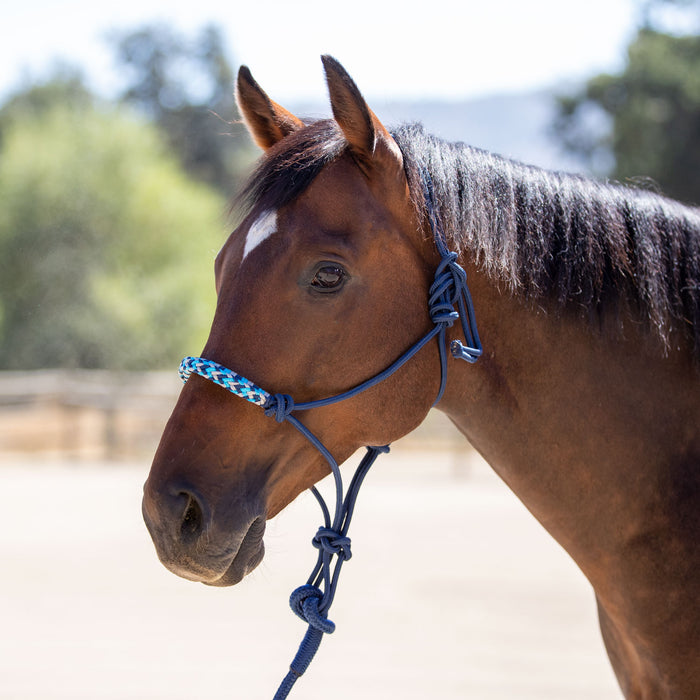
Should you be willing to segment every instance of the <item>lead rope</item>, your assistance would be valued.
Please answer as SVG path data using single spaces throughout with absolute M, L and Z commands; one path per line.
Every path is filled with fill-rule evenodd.
M 389 446 L 379 447 L 369 447 L 354 476 L 347 494 L 332 524 L 328 509 L 322 497 L 314 486 L 312 490 L 322 508 L 325 524 L 318 531 L 311 542 L 319 551 L 316 564 L 306 584 L 296 589 L 290 596 L 290 606 L 295 613 L 309 625 L 304 637 L 287 673 L 275 695 L 273 700 L 285 700 L 297 680 L 306 671 L 318 649 L 324 634 L 334 632 L 335 624 L 327 618 L 327 614 L 334 598 L 342 564 L 351 558 L 350 539 L 347 535 L 360 487 L 368 471 L 378 456 L 389 451 Z M 331 565 L 334 558 L 335 566 Z
M 311 542 L 319 551 L 317 561 L 306 584 L 296 589 L 290 597 L 290 606 L 295 613 L 309 625 L 298 651 L 273 700 L 285 700 L 297 679 L 306 671 L 320 645 L 323 635 L 334 632 L 335 624 L 328 619 L 328 612 L 334 598 L 342 565 L 351 557 L 351 543 L 348 532 L 359 490 L 368 471 L 378 456 L 389 451 L 389 446 L 369 447 L 355 473 L 345 497 L 339 466 L 329 450 L 292 412 L 326 406 L 352 397 L 381 382 L 399 369 L 432 339 L 437 336 L 440 356 L 441 378 L 435 405 L 442 398 L 446 385 L 447 372 L 446 331 L 459 318 L 466 344 L 456 340 L 451 341 L 450 350 L 453 357 L 473 363 L 482 355 L 482 349 L 477 330 L 473 306 L 465 271 L 457 262 L 458 254 L 448 250 L 443 230 L 435 209 L 433 183 L 427 171 L 422 171 L 425 201 L 440 260 L 429 294 L 429 311 L 434 327 L 385 370 L 350 390 L 327 398 L 298 404 L 287 394 L 271 394 L 232 370 L 204 358 L 187 357 L 181 362 L 180 375 L 184 382 L 194 372 L 236 395 L 263 408 L 266 416 L 274 417 L 277 422 L 289 422 L 310 441 L 328 462 L 335 481 L 336 503 L 333 520 L 323 498 L 315 487 L 310 488 L 323 512 L 324 523 Z

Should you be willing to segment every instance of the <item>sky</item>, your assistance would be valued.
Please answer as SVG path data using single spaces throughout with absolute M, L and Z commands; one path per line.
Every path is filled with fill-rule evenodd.
M 116 30 L 132 29 L 155 21 L 167 22 L 191 34 L 211 21 L 221 27 L 234 65 L 246 64 L 271 97 L 280 102 L 317 101 L 326 97 L 319 55 L 330 52 L 346 67 L 366 97 L 386 100 L 421 99 L 460 100 L 574 84 L 598 72 L 619 70 L 624 64 L 625 49 L 635 30 L 637 4 L 632 0 L 590 0 L 575 2 L 564 0 L 357 0 L 342 2 L 330 0 L 218 0 L 183 3 L 172 0 L 129 0 L 96 2 L 81 0 L 25 0 L 6 4 L 0 13 L 0 100 L 28 77 L 40 79 L 56 59 L 82 67 L 92 88 L 109 98 L 119 89 L 119 80 L 105 36 Z

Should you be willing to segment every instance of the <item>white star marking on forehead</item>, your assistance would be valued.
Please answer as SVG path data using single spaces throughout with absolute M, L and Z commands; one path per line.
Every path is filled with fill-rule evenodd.
M 247 234 L 242 260 L 245 260 L 246 256 L 271 235 L 277 231 L 277 213 L 274 209 L 262 213 L 250 227 Z

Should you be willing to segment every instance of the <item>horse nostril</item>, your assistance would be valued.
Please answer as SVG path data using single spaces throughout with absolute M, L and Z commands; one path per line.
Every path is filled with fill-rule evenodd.
M 203 525 L 203 515 L 201 506 L 191 494 L 185 493 L 180 494 L 188 498 L 188 502 L 182 520 L 180 530 L 181 536 L 184 541 L 191 540 L 196 537 L 201 533 Z

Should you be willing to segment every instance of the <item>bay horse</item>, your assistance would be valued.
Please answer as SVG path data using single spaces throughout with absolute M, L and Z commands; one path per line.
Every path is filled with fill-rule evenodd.
M 390 376 L 343 400 L 305 411 L 302 423 L 340 464 L 363 445 L 387 445 L 419 426 L 440 393 L 437 409 L 444 412 L 539 521 L 573 558 L 595 591 L 603 640 L 623 694 L 628 698 L 700 699 L 700 211 L 652 193 L 527 166 L 462 144 L 445 143 L 412 124 L 389 132 L 367 105 L 352 79 L 335 59 L 323 57 L 333 117 L 306 123 L 270 99 L 244 66 L 239 73 L 235 95 L 245 124 L 264 154 L 242 195 L 246 215 L 215 258 L 218 303 L 202 357 L 215 368 L 232 367 L 250 381 L 251 391 L 288 392 L 298 404 L 337 395 L 379 374 L 437 323 L 425 302 L 441 259 L 433 228 L 437 224 L 467 277 L 485 350 L 476 364 L 443 359 L 431 340 Z M 143 513 L 162 563 L 179 576 L 217 586 L 236 584 L 262 560 L 265 521 L 330 472 L 329 460 L 294 424 L 269 420 L 254 402 L 236 399 L 201 372 L 187 380 L 162 437 L 144 490 Z M 463 337 L 459 324 L 443 324 L 448 342 Z M 280 418 L 297 414 L 293 401 Z

